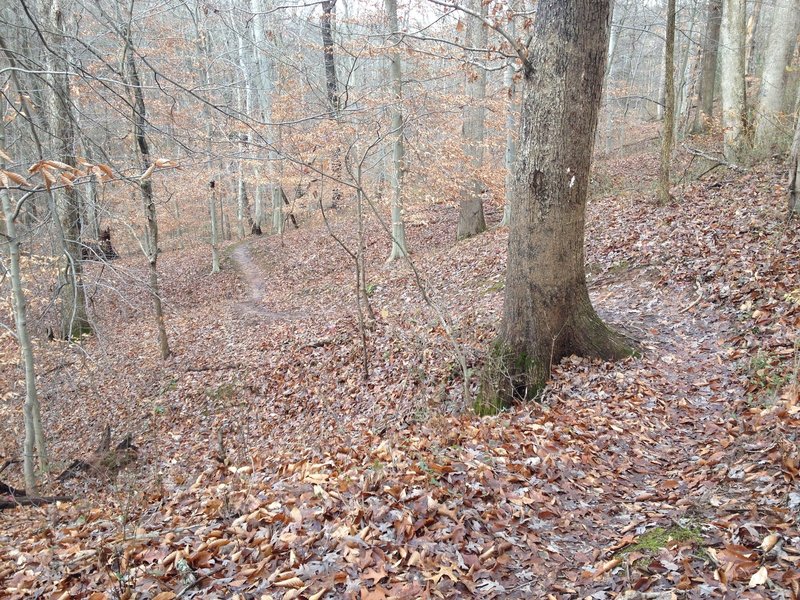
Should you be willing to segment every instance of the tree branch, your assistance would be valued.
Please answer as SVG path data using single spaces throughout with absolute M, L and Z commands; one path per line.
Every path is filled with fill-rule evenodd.
M 427 0 L 431 3 L 448 8 L 455 11 L 461 11 L 479 20 L 486 26 L 498 33 L 510 43 L 523 64 L 526 70 L 532 69 L 532 66 L 528 59 L 528 49 L 501 27 L 481 15 L 481 14 L 463 6 L 441 0 Z

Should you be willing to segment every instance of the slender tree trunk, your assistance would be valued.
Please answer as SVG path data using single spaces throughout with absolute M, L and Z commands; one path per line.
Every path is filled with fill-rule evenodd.
M 339 122 L 341 111 L 343 107 L 339 89 L 336 68 L 333 33 L 333 25 L 335 18 L 335 10 L 336 0 L 322 0 L 322 7 L 323 13 L 320 19 L 322 41 L 323 45 L 323 57 L 329 113 L 331 119 Z M 338 180 L 341 179 L 342 169 L 342 151 L 339 143 L 337 140 L 332 151 L 331 164 L 331 171 L 333 179 L 332 192 L 332 207 L 337 207 L 341 203 L 342 193 Z
M 174 214 L 176 222 L 176 235 L 177 239 L 178 249 L 183 250 L 184 248 L 184 244 L 183 237 L 184 233 L 183 228 L 181 221 L 181 216 L 180 207 L 176 196 L 173 201 L 174 203 Z
M 92 174 L 90 181 L 87 183 L 85 199 L 82 205 L 83 209 L 81 219 L 82 223 L 81 230 L 85 235 L 83 236 L 93 240 L 98 240 L 100 235 L 98 208 L 99 206 L 98 179 L 96 174 Z M 92 158 L 87 154 L 87 160 L 92 163 Z
M 789 184 L 788 213 L 790 218 L 794 215 L 800 214 L 800 115 L 798 115 L 791 152 L 789 176 Z
M 791 120 L 788 115 L 782 115 L 782 109 L 787 69 L 797 42 L 797 21 L 800 14 L 800 0 L 782 0 L 775 5 L 772 23 L 769 33 L 762 76 L 755 134 L 755 145 L 762 152 L 768 154 L 777 146 L 784 150 Z
M 724 157 L 731 162 L 742 162 L 749 147 L 746 114 L 745 58 L 745 0 L 723 0 L 723 9 L 720 40 L 721 91 L 722 101 L 722 120 L 724 132 Z
M 663 121 L 665 114 L 666 92 L 665 85 L 667 76 L 665 70 L 667 50 L 667 43 L 663 45 L 660 68 L 660 76 L 658 80 L 658 90 L 657 97 L 659 103 L 656 108 L 657 120 Z
M 757 35 L 757 31 L 761 24 L 761 16 L 763 0 L 755 0 L 749 17 L 746 24 L 745 63 L 746 67 L 745 74 L 750 75 L 755 72 L 755 54 Z
M 240 156 L 237 161 L 237 176 L 238 180 L 237 193 L 237 232 L 239 240 L 244 239 L 247 230 L 252 229 L 252 222 L 245 224 L 246 220 L 250 221 L 245 173 L 245 156 L 248 150 L 248 134 L 240 132 L 239 147 Z M 239 112 L 246 118 L 250 118 L 252 111 L 251 101 L 252 95 L 249 70 L 247 62 L 243 35 L 237 34 L 236 39 L 238 69 L 244 85 L 244 89 L 237 85 L 237 103 Z M 240 25 L 234 21 L 231 25 L 231 30 L 235 30 Z M 235 5 L 231 0 L 231 14 L 235 14 Z
M 696 114 L 696 120 L 692 132 L 699 133 L 704 132 L 713 115 L 714 94 L 716 81 L 717 65 L 722 9 L 722 0 L 709 0 L 706 31 L 703 43 L 703 53 L 701 71 L 701 82 L 699 88 L 699 109 Z
M 480 170 L 483 164 L 485 119 L 486 72 L 483 66 L 483 53 L 466 50 L 466 57 L 472 64 L 467 70 L 467 78 L 465 86 L 467 101 L 463 110 L 463 146 L 467 161 L 467 174 L 462 191 L 458 226 L 456 238 L 460 240 L 479 234 L 486 230 L 486 226 L 483 205 L 483 195 L 486 187 L 480 177 Z M 466 47 L 487 48 L 487 30 L 483 23 L 474 18 L 469 18 Z M 488 5 L 480 0 L 471 0 L 470 8 L 486 17 Z
M 63 339 L 76 339 L 93 331 L 87 315 L 85 292 L 82 280 L 80 213 L 80 205 L 77 190 L 68 186 L 53 192 L 64 241 L 64 252 L 66 263 L 60 274 L 61 332 Z M 49 57 L 51 73 L 49 77 L 51 92 L 47 96 L 55 158 L 72 167 L 76 166 L 74 119 L 72 112 L 71 95 L 67 62 L 60 56 L 50 53 Z M 63 41 L 64 29 L 60 0 L 53 0 L 48 7 L 49 27 L 54 48 L 66 51 Z
M 503 218 L 500 226 L 509 226 L 512 217 L 511 212 L 511 206 L 513 195 L 514 162 L 516 158 L 516 115 L 517 111 L 515 98 L 516 92 L 514 78 L 515 72 L 513 59 L 508 59 L 504 72 L 503 85 L 507 96 L 505 129 L 506 139 L 504 158 L 505 168 L 505 200 Z M 508 24 L 507 31 L 512 36 L 516 36 L 515 22 L 512 16 Z M 509 7 L 514 10 L 513 0 Z
M 689 113 L 688 107 L 690 95 L 689 91 L 693 84 L 694 68 L 691 61 L 694 44 L 694 32 L 697 19 L 696 3 L 688 17 L 689 21 L 688 30 L 686 34 L 686 38 L 681 46 L 679 64 L 676 73 L 679 77 L 675 89 L 675 125 L 674 130 L 676 136 L 682 137 L 685 130 L 684 127 L 679 125 L 682 122 L 686 122 L 683 116 Z
M 675 32 L 676 4 L 674 0 L 668 0 L 666 27 L 665 57 L 664 74 L 665 78 L 664 87 L 664 117 L 662 131 L 662 139 L 658 198 L 659 204 L 667 204 L 670 200 L 670 174 L 674 134 L 675 108 L 675 88 L 674 81 L 675 77 L 674 60 Z
M 390 84 L 393 102 L 391 111 L 392 117 L 391 123 L 393 140 L 392 145 L 392 153 L 393 167 L 391 172 L 392 198 L 391 210 L 392 220 L 392 247 L 388 261 L 405 257 L 407 253 L 405 230 L 403 218 L 403 179 L 407 168 L 404 144 L 404 124 L 402 98 L 402 74 L 400 52 L 399 46 L 400 42 L 396 0 L 385 0 L 385 7 L 388 24 L 388 40 L 391 45 L 390 52 Z
M 211 83 L 212 44 L 210 31 L 206 23 L 201 23 L 202 17 L 199 3 L 193 16 L 197 38 L 197 56 L 200 63 L 200 77 L 201 85 L 205 93 L 210 93 Z M 209 184 L 208 206 L 210 222 L 210 242 L 212 258 L 212 265 L 211 274 L 220 273 L 219 245 L 224 233 L 220 220 L 224 218 L 221 213 L 218 217 L 216 203 L 216 187 L 222 184 L 215 180 L 218 178 L 212 175 Z M 204 120 L 206 124 L 206 146 L 207 172 L 214 173 L 213 141 L 213 125 L 212 116 L 208 105 L 204 103 L 203 108 Z
M 162 359 L 166 359 L 171 355 L 165 325 L 158 275 L 157 264 L 159 251 L 158 242 L 158 228 L 156 208 L 153 194 L 151 174 L 140 178 L 139 185 L 145 219 L 145 238 L 143 246 L 148 262 L 149 278 L 149 290 L 152 298 L 158 334 L 160 352 Z M 151 170 L 150 152 L 146 136 L 146 110 L 143 90 L 136 66 L 132 41 L 132 32 L 125 28 L 125 63 L 129 85 L 129 93 L 132 97 L 134 141 L 136 154 L 143 174 Z
M 516 165 L 515 192 L 509 238 L 504 310 L 499 336 L 483 375 L 477 411 L 490 411 L 514 398 L 538 398 L 549 377 L 551 365 L 572 354 L 614 359 L 630 355 L 631 351 L 624 338 L 612 332 L 597 315 L 589 298 L 584 271 L 584 225 L 589 176 L 608 45 L 609 0 L 539 0 L 537 17 L 533 26 L 528 65 L 524 71 L 519 152 Z
M 279 235 L 282 235 L 284 231 L 284 223 L 283 208 L 286 197 L 282 187 L 279 185 L 274 185 L 272 191 L 273 219 L 273 232 Z
M 253 63 L 258 75 L 253 80 L 259 83 L 258 104 L 261 110 L 262 122 L 267 123 L 265 134 L 268 147 L 268 163 L 264 170 L 256 168 L 256 182 L 254 221 L 252 232 L 256 235 L 261 235 L 264 227 L 265 209 L 264 189 L 262 183 L 266 183 L 271 194 L 274 185 L 282 185 L 274 170 L 279 158 L 275 148 L 280 129 L 273 122 L 273 110 L 274 98 L 277 88 L 277 77 L 279 70 L 269 52 L 278 52 L 276 45 L 280 35 L 277 28 L 272 26 L 267 15 L 273 4 L 268 0 L 250 0 L 251 12 L 255 15 L 252 21 L 253 27 L 254 48 Z M 270 41 L 266 38 L 269 30 L 272 34 Z M 260 180 L 263 174 L 265 181 Z
M 253 223 L 248 223 L 249 226 L 246 226 L 245 221 L 249 216 L 248 203 L 248 199 L 242 161 L 239 161 L 238 168 L 237 203 L 237 233 L 239 240 L 244 239 L 245 235 L 247 229 L 251 229 Z
M 262 228 L 264 211 L 263 208 L 263 190 L 264 186 L 261 180 L 261 171 L 257 166 L 254 168 L 255 184 L 254 213 L 253 222 L 251 228 L 251 233 L 254 235 L 262 235 Z
M 38 454 L 41 468 L 46 469 L 48 461 L 45 436 L 42 427 L 36 383 L 36 376 L 33 349 L 27 323 L 27 304 L 21 276 L 20 261 L 20 250 L 15 221 L 15 208 L 12 204 L 8 191 L 4 188 L 0 188 L 0 207 L 3 213 L 5 227 L 4 236 L 8 245 L 9 263 L 9 275 L 12 291 L 12 300 L 17 338 L 24 368 L 26 393 L 23 408 L 23 417 L 25 433 L 23 444 L 23 468 L 26 494 L 36 495 L 36 482 L 34 456 Z M 5 124 L 0 118 L 0 148 L 5 148 Z M 0 159 L 0 170 L 6 167 Z
M 614 134 L 614 112 L 612 108 L 613 100 L 612 88 L 615 82 L 615 56 L 619 38 L 619 27 L 612 26 L 610 32 L 609 47 L 607 59 L 604 90 L 605 94 L 605 116 L 606 114 L 605 149 L 606 153 L 610 153 L 613 148 Z M 624 11 L 615 11 L 616 3 L 612 1 L 611 14 L 612 12 L 612 24 L 618 12 Z M 624 25 L 624 13 L 619 16 L 619 26 Z

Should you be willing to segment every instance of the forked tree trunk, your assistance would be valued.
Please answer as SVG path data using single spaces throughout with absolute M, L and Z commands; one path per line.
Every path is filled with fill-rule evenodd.
M 504 314 L 497 342 L 485 368 L 476 410 L 480 412 L 495 410 L 513 398 L 539 398 L 549 376 L 551 365 L 572 354 L 610 359 L 628 356 L 632 351 L 624 338 L 610 330 L 597 315 L 588 296 L 584 266 L 584 223 L 590 169 L 608 45 L 609 0 L 539 0 L 528 64 L 524 71 L 519 150 L 516 165 L 505 291 Z
M 397 0 L 385 0 L 385 8 L 387 15 L 388 39 L 392 46 L 390 50 L 390 83 L 393 103 L 392 108 L 392 159 L 393 165 L 391 178 L 392 196 L 391 210 L 392 224 L 392 247 L 388 261 L 405 257 L 407 253 L 405 231 L 403 216 L 403 180 L 407 166 L 405 156 L 404 139 L 404 125 L 402 105 L 402 93 L 401 62 L 399 45 L 400 41 L 397 12 Z
M 664 74 L 664 117 L 662 131 L 662 141 L 660 163 L 660 170 L 658 194 L 658 200 L 660 204 L 667 204 L 670 200 L 670 174 L 674 134 L 675 110 L 675 79 L 674 58 L 676 9 L 675 0 L 668 0 L 667 11 Z
M 703 43 L 703 53 L 701 69 L 701 82 L 699 88 L 699 108 L 697 112 L 693 132 L 700 133 L 706 130 L 708 123 L 712 120 L 713 111 L 714 93 L 716 81 L 718 51 L 722 10 L 722 0 L 709 0 L 706 31 Z
M 486 231 L 486 226 L 483 205 L 483 195 L 486 187 L 478 174 L 483 164 L 485 120 L 486 72 L 482 65 L 484 56 L 481 52 L 466 50 L 466 58 L 474 64 L 468 68 L 465 88 L 467 102 L 463 110 L 463 146 L 467 161 L 467 175 L 464 182 L 460 204 L 460 211 L 456 239 L 460 240 Z M 487 31 L 485 25 L 477 19 L 469 18 L 466 46 L 481 49 L 487 47 Z M 479 0 L 471 0 L 470 7 L 473 11 L 485 16 L 487 12 L 487 4 Z
M 748 145 L 746 110 L 745 59 L 745 0 L 724 0 L 720 40 L 720 65 L 721 75 L 722 121 L 724 132 L 724 153 L 727 160 L 735 163 L 744 160 Z

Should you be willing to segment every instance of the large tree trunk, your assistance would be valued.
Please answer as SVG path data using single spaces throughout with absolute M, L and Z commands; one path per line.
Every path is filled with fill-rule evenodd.
M 609 0 L 539 0 L 528 64 L 524 72 L 520 138 L 508 248 L 508 263 L 505 288 L 504 314 L 498 339 L 484 371 L 477 411 L 493 410 L 513 398 L 535 398 L 540 395 L 549 376 L 551 365 L 571 354 L 613 359 L 630 355 L 631 350 L 623 337 L 611 331 L 595 313 L 588 294 L 584 266 L 584 225 L 589 176 L 608 44 Z
M 152 189 L 150 152 L 146 136 L 146 111 L 143 90 L 136 66 L 132 42 L 132 33 L 125 29 L 125 66 L 132 101 L 133 115 L 132 115 L 135 150 L 143 174 L 148 174 L 140 178 L 139 185 L 145 219 L 145 239 L 142 245 L 148 261 L 149 281 L 149 291 L 152 298 L 158 334 L 160 352 L 162 359 L 167 359 L 171 354 L 167 337 L 159 284 L 157 265 L 159 251 L 158 242 L 158 228 L 156 208 Z
M 483 52 L 466 50 L 466 58 L 473 64 L 467 70 L 465 89 L 467 100 L 463 110 L 463 146 L 467 161 L 467 174 L 462 191 L 458 228 L 456 238 L 460 240 L 480 233 L 486 230 L 483 203 L 483 196 L 486 186 L 480 178 L 479 172 L 483 164 L 485 120 L 486 72 L 483 66 Z M 487 33 L 486 26 L 476 18 L 469 18 L 466 46 L 479 49 L 487 48 Z M 479 0 L 472 0 L 469 8 L 485 17 L 487 13 L 487 4 Z
M 755 143 L 758 148 L 765 153 L 769 153 L 777 146 L 784 150 L 788 135 L 784 134 L 790 127 L 790 118 L 781 114 L 783 102 L 787 68 L 796 44 L 797 19 L 800 14 L 800 0 L 783 0 L 775 5 L 772 23 L 769 33 L 762 76 L 758 111 L 756 120 Z
M 727 160 L 734 163 L 744 161 L 749 146 L 748 139 L 746 111 L 745 59 L 745 0 L 724 0 L 720 39 L 720 52 L 722 111 L 722 120 L 724 132 L 724 153 Z
M 662 131 L 662 141 L 660 163 L 660 170 L 658 194 L 658 200 L 660 204 L 667 204 L 670 199 L 670 173 L 674 134 L 675 110 L 675 79 L 674 58 L 676 9 L 675 0 L 668 0 L 667 11 L 664 74 L 664 117 Z
M 699 88 L 699 108 L 696 114 L 696 120 L 693 130 L 696 134 L 706 130 L 708 124 L 712 118 L 713 112 L 714 93 L 716 81 L 718 51 L 722 9 L 722 0 L 709 0 L 706 31 L 703 43 L 703 53 L 701 71 L 701 82 Z
M 53 192 L 63 241 L 63 249 L 66 262 L 60 274 L 61 324 L 61 336 L 65 339 L 76 339 L 92 331 L 87 312 L 85 293 L 82 280 L 80 217 L 80 207 L 77 189 L 66 186 Z M 67 61 L 52 52 L 49 56 L 51 74 L 49 78 L 51 89 L 47 96 L 53 143 L 54 158 L 72 167 L 76 167 L 75 135 Z M 48 21 L 54 48 L 66 52 L 63 40 L 64 25 L 60 1 L 54 0 L 48 7 Z
M 390 50 L 390 66 L 389 70 L 392 99 L 392 119 L 391 123 L 393 140 L 392 147 L 392 156 L 393 166 L 391 179 L 392 195 L 391 211 L 392 223 L 392 247 L 388 261 L 405 257 L 407 253 L 405 231 L 403 216 L 403 180 L 406 168 L 404 141 L 404 126 L 402 100 L 401 62 L 399 45 L 400 41 L 397 12 L 397 0 L 385 0 L 385 8 L 387 16 L 388 34 L 388 40 L 392 46 Z

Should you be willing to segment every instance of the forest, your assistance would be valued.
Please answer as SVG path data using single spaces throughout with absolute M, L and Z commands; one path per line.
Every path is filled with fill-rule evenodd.
M 800 0 L 5 0 L 0 15 L 0 599 L 168 600 L 202 598 L 278 600 L 531 599 L 798 599 L 800 588 Z

